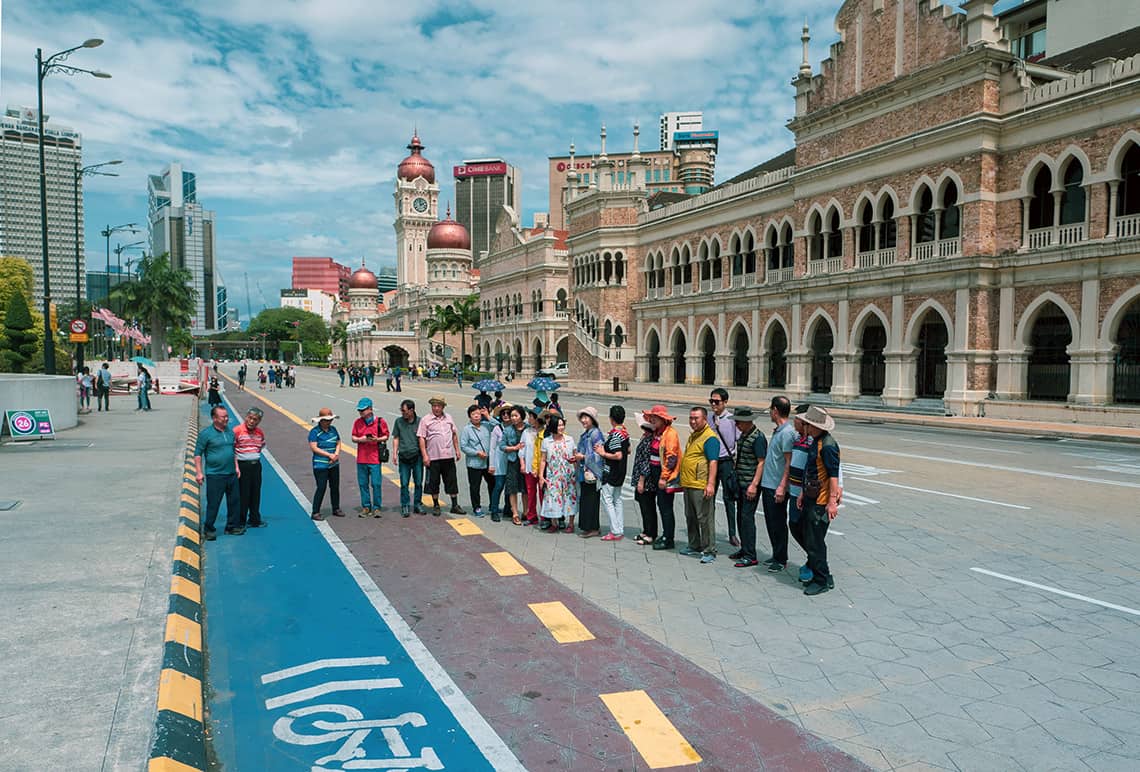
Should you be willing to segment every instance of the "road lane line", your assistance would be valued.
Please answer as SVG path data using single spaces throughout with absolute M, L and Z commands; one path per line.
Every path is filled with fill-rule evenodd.
M 897 441 L 902 443 L 928 445 L 932 445 L 936 447 L 951 447 L 976 450 L 1002 454 L 1009 454 L 1024 455 L 1024 451 L 1010 450 L 1001 450 L 989 447 L 937 442 L 932 442 L 924 440 L 904 439 L 898 439 Z
M 372 656 L 368 657 L 332 658 L 323 659 L 276 671 L 261 676 L 261 683 L 266 684 L 327 668 L 384 665 L 390 664 L 388 658 L 383 656 Z
M 464 518 L 448 518 L 446 522 L 454 528 L 456 532 L 463 536 L 478 535 L 484 532 L 471 520 Z
M 528 604 L 529 608 L 549 630 L 556 641 L 560 643 L 569 643 L 586 641 L 595 639 L 595 637 L 564 604 L 558 601 Z
M 1140 610 L 1104 601 L 1026 580 L 972 566 L 971 571 L 1038 589 L 1043 591 L 1119 611 L 1136 616 L 1140 616 Z
M 507 551 L 482 553 L 482 556 L 500 576 L 509 576 L 524 575 L 528 573 L 527 569 Z
M 653 701 L 644 690 L 631 691 L 598 695 L 651 769 L 658 769 L 699 764 L 702 759 Z
M 1123 487 L 1140 489 L 1140 483 L 1087 477 L 1054 472 L 1027 469 L 1023 467 L 1013 467 L 939 457 L 924 456 L 905 452 L 894 451 L 858 446 L 845 445 L 844 449 L 850 451 L 859 451 L 906 458 L 917 460 L 923 460 L 958 465 L 983 468 L 993 470 L 1044 477 L 1055 479 L 1061 479 Z
M 313 687 L 306 688 L 265 700 L 265 708 L 270 711 L 283 706 L 305 701 L 331 693 L 345 691 L 361 691 L 402 688 L 402 683 L 399 678 L 381 678 L 379 679 L 360 679 L 326 682 Z
M 285 408 L 263 396 L 254 392 L 247 391 L 242 393 L 248 394 L 260 400 L 286 417 L 298 425 L 307 428 L 312 428 L 312 422 L 304 420 Z M 355 458 L 357 454 L 355 450 L 342 440 L 341 445 L 342 451 Z M 223 374 L 222 377 L 236 385 L 236 381 Z
M 873 479 L 864 479 L 863 482 L 878 484 L 928 494 L 954 498 L 1022 510 L 1030 510 L 1031 507 L 986 499 L 910 486 Z

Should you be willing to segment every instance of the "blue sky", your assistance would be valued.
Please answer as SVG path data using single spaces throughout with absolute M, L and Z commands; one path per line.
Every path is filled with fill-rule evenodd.
M 75 53 L 74 64 L 112 72 L 113 80 L 51 75 L 45 86 L 46 113 L 84 133 L 84 164 L 122 158 L 118 178 L 92 177 L 85 188 L 87 252 L 94 268 L 104 261 L 103 226 L 146 219 L 146 176 L 177 160 L 197 175 L 199 199 L 217 214 L 217 253 L 230 296 L 246 318 L 243 273 L 249 272 L 252 311 L 277 304 L 279 288 L 288 286 L 293 255 L 326 255 L 353 266 L 364 256 L 370 266 L 394 265 L 393 190 L 395 168 L 416 125 L 447 199 L 454 197 L 450 167 L 464 158 L 502 156 L 522 170 L 524 223 L 547 206 L 546 156 L 564 153 L 572 138 L 582 154 L 597 150 L 599 124 L 607 123 L 610 150 L 628 149 L 634 120 L 641 122 L 643 148 L 656 144 L 658 114 L 671 110 L 703 109 L 706 127 L 721 131 L 717 178 L 723 180 L 792 146 L 785 124 L 795 109 L 790 81 L 800 65 L 800 29 L 806 17 L 812 29 L 812 67 L 827 55 L 839 0 L 725 0 L 607 3 L 393 2 L 389 0 L 207 0 L 193 2 L 0 0 L 0 103 L 35 105 L 34 50 L 60 51 L 93 36 L 106 39 L 102 47 Z

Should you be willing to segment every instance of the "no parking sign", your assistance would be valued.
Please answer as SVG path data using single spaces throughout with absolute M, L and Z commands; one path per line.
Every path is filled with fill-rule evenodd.
M 49 411 L 45 409 L 34 409 L 30 410 L 10 410 L 5 413 L 6 421 L 9 432 L 13 439 L 18 441 L 50 438 L 54 438 L 54 431 Z

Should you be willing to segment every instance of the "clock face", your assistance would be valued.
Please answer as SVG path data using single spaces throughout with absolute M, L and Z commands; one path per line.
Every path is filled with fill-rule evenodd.
M 421 197 L 416 197 L 413 202 L 413 207 L 417 212 L 422 213 L 428 210 L 428 204 L 427 200 Z

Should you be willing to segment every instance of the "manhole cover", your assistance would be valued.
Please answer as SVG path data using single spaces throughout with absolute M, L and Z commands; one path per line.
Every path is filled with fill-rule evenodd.
M 0 500 L 0 511 L 8 511 L 13 509 L 20 504 L 20 500 Z

